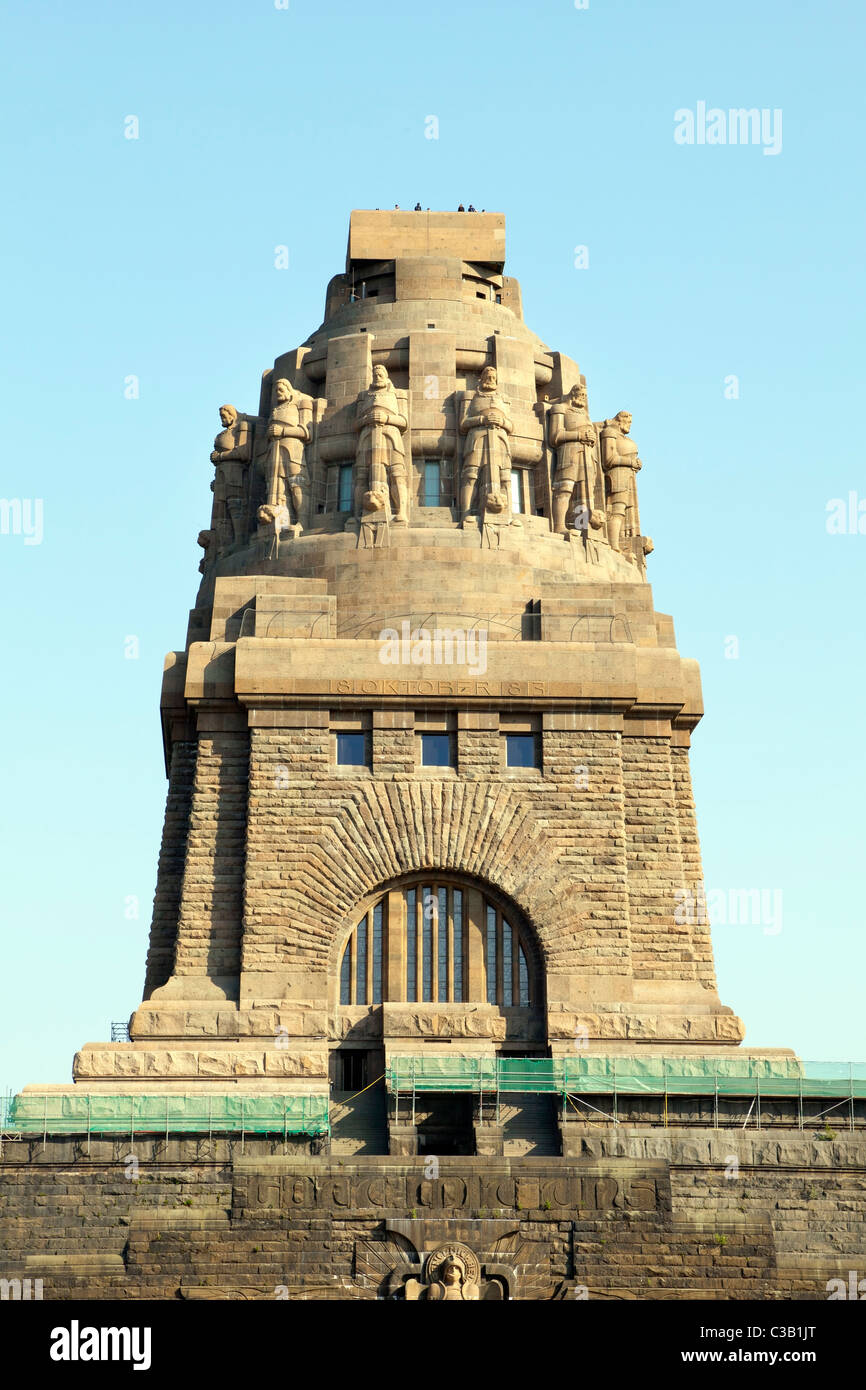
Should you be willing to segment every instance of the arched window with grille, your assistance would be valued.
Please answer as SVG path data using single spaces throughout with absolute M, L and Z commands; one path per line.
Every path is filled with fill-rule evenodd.
M 529 969 L 524 944 L 520 939 L 520 935 L 502 911 L 488 902 L 486 906 L 486 933 L 485 966 L 487 993 L 487 1002 L 505 1007 L 530 1007 Z
M 341 1005 L 374 1005 L 382 1002 L 431 1003 L 485 1003 L 507 1009 L 529 1009 L 539 1004 L 540 957 L 532 935 L 519 913 L 474 885 L 450 876 L 417 876 L 384 892 L 365 912 L 345 942 L 339 970 L 339 1000 Z
M 374 1004 L 381 1003 L 383 998 L 383 922 L 385 906 L 380 900 L 360 921 L 348 940 L 342 957 L 340 983 L 340 1003 L 347 1003 Z

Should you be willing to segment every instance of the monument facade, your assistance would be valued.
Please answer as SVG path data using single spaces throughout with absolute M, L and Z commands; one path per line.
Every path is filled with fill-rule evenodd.
M 569 1055 L 581 1030 L 611 1051 L 738 1048 L 743 1026 L 717 996 L 708 922 L 678 920 L 677 906 L 702 878 L 688 763 L 690 736 L 702 713 L 697 665 L 677 653 L 670 619 L 654 612 L 636 500 L 637 452 L 628 411 L 592 421 L 580 367 L 524 326 L 517 283 L 503 275 L 504 229 L 499 215 L 437 215 L 449 244 L 438 250 L 433 215 L 354 213 L 346 272 L 330 283 L 324 324 L 265 373 L 257 413 L 223 408 L 210 547 L 185 646 L 168 657 L 162 702 L 170 796 L 143 1000 L 132 1021 L 130 1044 L 83 1048 L 74 1068 L 78 1084 L 243 1083 L 248 1090 L 329 1089 L 361 1050 L 384 1071 L 394 1056 L 447 1039 L 488 1055 Z M 411 245 L 412 218 L 429 226 L 424 245 Z M 395 652 L 389 636 L 409 632 Z
M 682 905 L 700 900 L 703 875 L 689 768 L 689 740 L 703 713 L 698 665 L 678 652 L 671 618 L 654 610 L 638 506 L 639 457 L 629 412 L 593 398 L 578 363 L 525 325 L 518 282 L 504 273 L 505 229 L 501 214 L 353 212 L 345 270 L 328 284 L 323 323 L 264 372 L 258 404 L 246 414 L 225 404 L 213 450 L 213 507 L 185 642 L 167 657 L 161 702 L 168 794 L 144 990 L 124 1042 L 84 1044 L 74 1061 L 72 1086 L 28 1087 L 15 1103 L 20 1135 L 39 1133 L 65 1164 L 86 1102 L 88 1161 L 116 1162 L 111 1133 L 150 1163 L 186 1162 L 205 1229 L 249 1243 L 259 1221 L 305 1231 L 318 1260 L 300 1261 L 288 1282 L 309 1296 L 489 1299 L 569 1296 L 590 1266 L 598 1288 L 647 1293 L 641 1269 L 659 1235 L 679 1254 L 660 1287 L 683 1289 L 708 1278 L 716 1296 L 738 1296 L 732 1272 L 705 1258 L 700 1221 L 724 1224 L 766 1296 L 810 1296 L 811 1276 L 778 1276 L 774 1228 L 761 1205 L 743 1226 L 717 1173 L 719 1127 L 740 1093 L 724 1079 L 739 1076 L 779 1099 L 773 1115 L 788 1147 L 743 1152 L 769 1190 L 822 1158 L 807 1149 L 793 1109 L 798 1065 L 790 1051 L 744 1048 L 744 1024 L 718 995 L 708 919 Z M 187 1242 L 151 1271 L 150 1216 L 133 1202 L 137 1245 L 95 1288 L 116 1291 L 134 1267 L 133 1295 L 233 1296 L 227 1276 L 203 1283 Z M 270 1267 L 251 1259 L 244 1296 L 267 1296 Z M 606 1262 L 592 1244 L 609 1225 L 624 1241 Z M 643 1222 L 644 1243 L 628 1247 L 626 1215 Z M 846 1171 L 862 1166 L 861 1142 L 852 1133 Z M 231 1201 L 211 1200 L 230 1173 Z M 864 1122 L 852 1089 L 850 1130 Z M 88 1277 L 67 1272 L 67 1292 Z

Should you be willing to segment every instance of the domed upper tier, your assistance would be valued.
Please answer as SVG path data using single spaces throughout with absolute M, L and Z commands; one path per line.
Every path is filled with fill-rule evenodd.
M 640 466 L 627 412 L 592 420 L 585 381 L 575 360 L 550 349 L 523 324 L 518 283 L 504 274 L 505 232 L 502 214 L 378 211 L 352 212 L 346 270 L 328 286 L 324 322 L 300 347 L 280 355 L 263 378 L 258 414 L 244 414 L 225 404 L 211 458 L 216 470 L 211 528 L 198 537 L 204 550 L 201 602 L 206 602 L 216 576 L 249 573 L 311 574 L 355 549 L 444 546 L 450 564 L 473 548 L 522 556 L 521 563 L 573 578 L 641 582 L 651 544 L 641 533 L 635 479 Z M 376 575 L 375 556 L 358 573 Z

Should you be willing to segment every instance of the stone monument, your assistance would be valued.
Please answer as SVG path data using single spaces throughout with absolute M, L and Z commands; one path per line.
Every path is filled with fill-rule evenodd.
M 672 619 L 654 608 L 637 500 L 638 453 L 626 411 L 592 423 L 579 365 L 524 324 L 519 283 L 505 273 L 505 226 L 501 214 L 353 211 L 345 269 L 327 287 L 323 322 L 274 359 L 249 416 L 224 405 L 212 456 L 217 472 L 201 577 L 184 640 L 166 658 L 161 706 L 168 793 L 144 987 L 124 1041 L 84 1043 L 74 1059 L 72 1083 L 27 1087 L 12 1105 L 13 1141 L 33 1152 L 12 1209 L 23 1250 L 71 1249 L 79 1263 L 54 1267 L 54 1297 L 82 1287 L 99 1297 L 266 1297 L 403 1297 L 428 1301 L 573 1297 L 582 1283 L 601 1297 L 688 1296 L 741 1289 L 747 1268 L 759 1296 L 809 1292 L 862 1246 L 864 1104 L 852 1088 L 845 1141 L 815 1142 L 808 1078 L 789 1050 L 744 1047 L 745 1027 L 717 990 L 689 763 L 690 742 L 703 711 L 698 665 L 677 650 Z M 116 1165 L 126 1152 L 153 1175 L 178 1171 L 183 1194 L 157 1208 L 147 1185 L 118 1182 Z M 834 1245 L 833 1201 L 803 1196 L 833 1183 L 854 1214 Z M 723 1177 L 729 1148 L 751 1173 L 737 1189 Z M 46 1170 L 63 1174 L 59 1204 L 45 1214 Z M 646 1285 L 647 1266 L 661 1267 L 656 1292 Z M 661 472 L 661 440 L 646 447 Z M 726 1253 L 705 1232 L 725 1232 Z

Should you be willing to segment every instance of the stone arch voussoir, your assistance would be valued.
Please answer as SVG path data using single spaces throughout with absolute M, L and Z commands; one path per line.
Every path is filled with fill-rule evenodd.
M 384 886 L 408 874 L 439 870 L 468 877 L 503 894 L 515 903 L 536 936 L 545 969 L 572 944 L 583 919 L 581 905 L 571 897 L 558 869 L 558 847 L 539 820 L 534 807 L 521 797 L 520 790 L 486 782 L 466 783 L 427 781 L 365 783 L 328 816 L 310 850 L 305 891 L 311 890 L 320 907 L 318 922 L 330 939 L 329 969 L 334 970 L 339 949 L 367 902 Z

